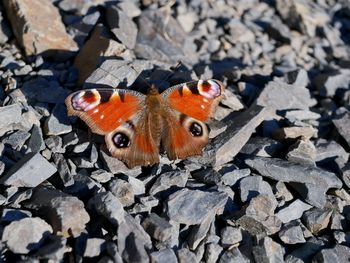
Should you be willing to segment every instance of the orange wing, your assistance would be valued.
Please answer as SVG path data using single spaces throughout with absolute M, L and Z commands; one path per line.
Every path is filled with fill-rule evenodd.
M 118 89 L 90 89 L 78 91 L 68 96 L 65 102 L 68 109 L 68 115 L 72 115 L 77 116 L 87 123 L 93 132 L 99 134 L 104 135 L 114 130 L 129 119 L 139 111 L 142 111 L 144 106 L 145 95 L 135 91 Z
M 204 80 L 200 80 L 177 85 L 170 88 L 162 93 L 162 95 L 169 105 L 172 108 L 178 111 L 195 119 L 205 122 L 211 117 L 216 107 L 223 96 L 224 90 L 224 85 L 220 81 L 214 80 L 202 81 Z

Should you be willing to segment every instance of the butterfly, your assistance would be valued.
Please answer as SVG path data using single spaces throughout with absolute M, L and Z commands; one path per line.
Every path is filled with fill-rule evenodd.
M 147 95 L 133 90 L 106 88 L 80 90 L 69 95 L 65 101 L 68 111 L 68 115 L 80 117 L 90 128 L 93 132 L 104 136 L 107 147 L 112 156 L 124 161 L 129 168 L 141 165 L 142 166 L 152 165 L 159 162 L 159 153 L 164 150 L 170 160 L 183 159 L 190 156 L 201 155 L 204 147 L 208 142 L 208 128 L 206 124 L 212 115 L 223 96 L 224 88 L 223 82 L 212 79 L 205 81 L 201 80 L 188 82 L 174 86 L 160 93 L 155 85 L 150 86 Z

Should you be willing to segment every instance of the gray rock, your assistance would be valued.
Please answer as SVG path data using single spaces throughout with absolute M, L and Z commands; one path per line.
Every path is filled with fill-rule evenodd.
M 249 167 L 258 171 L 262 175 L 275 180 L 280 181 L 293 183 L 295 184 L 291 184 L 305 199 L 310 204 L 319 207 L 323 207 L 326 201 L 325 196 L 326 191 L 330 188 L 340 188 L 342 184 L 335 174 L 315 167 L 295 164 L 280 159 L 272 158 L 256 157 L 254 158 L 246 159 L 245 162 Z
M 65 252 L 66 252 L 66 247 L 67 239 L 61 236 L 57 236 L 53 235 L 49 236 L 47 241 L 33 256 L 36 258 L 47 260 L 59 261 L 63 261 Z
M 270 138 L 264 137 L 253 137 L 248 140 L 248 141 L 243 147 L 240 152 L 241 153 L 249 155 L 254 155 L 264 157 L 269 157 L 273 156 L 279 151 L 283 148 L 282 144 L 279 142 Z
M 53 160 L 56 166 L 58 171 L 59 177 L 61 180 L 62 184 L 66 187 L 68 187 L 74 185 L 74 180 L 69 167 L 68 163 L 65 158 L 62 154 L 56 153 L 58 154 L 53 154 Z
M 252 198 L 250 201 L 249 205 L 246 207 L 245 214 L 252 217 L 262 220 L 264 220 L 270 216 L 274 215 L 274 212 L 277 206 L 277 202 L 274 196 L 264 194 L 260 194 L 257 196 Z
M 17 104 L 7 105 L 9 106 L 0 107 L 0 130 L 4 129 L 4 128 L 8 129 L 8 127 L 15 123 L 19 123 L 21 121 L 21 117 L 22 111 L 20 104 L 19 104 L 15 103 Z
M 211 144 L 214 148 L 216 150 L 215 155 L 215 166 L 220 166 L 232 160 L 239 152 L 249 139 L 251 135 L 255 132 L 256 127 L 258 127 L 262 121 L 271 116 L 271 112 L 266 108 L 254 105 L 234 119 L 233 123 L 227 126 L 226 130 L 212 140 Z
M 72 127 L 70 124 L 67 114 L 67 110 L 65 105 L 63 104 L 56 104 L 52 112 L 52 114 L 47 120 L 46 118 L 44 130 L 46 135 L 59 135 L 68 133 L 72 131 Z
M 350 154 L 346 152 L 344 148 L 335 141 L 329 140 L 319 139 L 315 144 L 317 152 L 315 161 L 318 162 L 327 161 L 327 159 L 334 159 L 338 157 L 345 159 L 343 160 L 347 160 Z
M 209 212 L 209 214 L 201 223 L 197 225 L 192 228 L 188 238 L 188 245 L 191 250 L 194 250 L 199 249 L 199 246 L 201 242 L 206 236 L 209 230 L 211 225 L 214 220 L 215 214 Z
M 135 47 L 137 34 L 138 32 L 136 24 L 134 23 L 132 19 L 116 6 L 111 6 L 107 8 L 106 17 L 107 21 L 112 32 L 122 44 L 124 44 L 127 48 L 132 49 Z
M 35 187 L 37 186 L 50 177 L 58 170 L 43 157 L 38 153 L 30 153 L 26 155 L 9 170 L 5 175 L 0 178 L 0 183 L 2 184 L 20 187 Z
M 292 221 L 292 222 L 285 224 L 279 232 L 278 234 L 280 239 L 282 240 L 284 244 L 293 244 L 304 243 L 306 242 L 304 237 L 302 229 L 297 221 Z
M 84 252 L 83 257 L 92 258 L 99 256 L 106 248 L 106 242 L 104 239 L 100 238 L 89 238 L 86 240 L 86 244 Z
M 179 263 L 196 263 L 200 262 L 196 259 L 196 255 L 188 249 L 187 248 L 183 248 L 176 251 L 178 260 Z
M 134 177 L 130 176 L 128 176 L 127 179 L 130 184 L 131 184 L 133 191 L 135 195 L 140 195 L 145 194 L 145 187 L 144 182 Z
M 289 263 L 298 262 L 306 262 L 311 261 L 312 257 L 323 248 L 324 248 L 326 244 L 325 243 L 322 239 L 318 239 L 314 237 L 312 237 L 307 240 L 307 242 L 300 247 L 296 249 L 289 254 L 285 257 L 285 262 Z
M 276 213 L 276 215 L 283 223 L 287 223 L 294 220 L 301 218 L 304 212 L 312 208 L 312 206 L 303 202 L 298 199 L 281 209 Z
M 110 181 L 111 181 L 114 176 L 113 174 L 102 169 L 98 169 L 98 170 L 93 171 L 90 176 L 92 178 L 100 183 L 106 183 Z M 112 190 L 111 192 L 113 192 Z
M 149 191 L 150 194 L 155 195 L 162 192 L 166 191 L 173 187 L 177 187 L 180 188 L 185 187 L 186 184 L 189 176 L 189 172 L 186 170 L 174 170 L 176 171 L 171 171 L 162 173 L 161 175 L 157 177 L 156 181 L 153 184 Z
M 133 204 L 135 202 L 134 197 L 134 191 L 132 185 L 128 182 L 124 180 L 116 178 L 116 179 L 111 180 L 109 184 L 108 183 L 108 188 L 112 194 L 116 196 L 119 200 L 123 206 L 129 206 Z
M 275 80 L 268 83 L 268 84 L 260 94 L 257 100 L 257 104 L 263 106 L 272 108 L 276 110 L 297 109 L 304 109 L 306 110 L 313 106 L 317 103 L 315 99 L 312 99 L 309 91 L 307 88 L 288 84 L 280 80 Z
M 222 183 L 229 186 L 233 186 L 241 179 L 246 177 L 250 175 L 251 172 L 249 168 L 239 169 L 235 169 L 231 171 L 227 170 L 224 167 L 223 169 L 219 171 L 219 172 L 223 174 L 221 178 Z
M 144 245 L 140 239 L 136 236 L 134 232 L 132 232 L 126 237 L 125 242 L 125 248 L 122 253 L 122 256 L 124 260 L 124 262 L 141 263 L 145 262 L 146 263 L 150 262 L 149 257 L 147 253 Z
M 6 20 L 4 20 L 3 11 L 1 7 L 0 14 L 0 44 L 5 44 L 12 35 L 11 29 L 10 28 Z
M 42 188 L 37 188 L 33 193 L 32 197 L 29 201 L 25 203 L 25 207 L 37 210 L 42 217 L 49 222 L 55 232 L 58 232 L 65 236 L 71 236 L 69 235 L 78 236 L 84 229 L 86 224 L 89 222 L 90 218 L 84 207 L 84 203 L 77 198 L 61 192 L 57 190 L 48 189 Z
M 315 165 L 316 153 L 316 149 L 313 143 L 309 140 L 305 139 L 301 139 L 291 146 L 288 153 L 287 152 L 286 158 L 288 161 L 307 165 Z
M 253 247 L 253 255 L 256 262 L 284 262 L 284 251 L 282 247 L 282 246 L 275 242 L 269 237 L 266 237 L 260 240 L 259 239 L 258 245 Z
M 241 201 L 244 202 L 250 201 L 253 197 L 257 196 L 260 194 L 265 194 L 270 196 L 274 199 L 274 195 L 271 187 L 267 182 L 263 181 L 261 176 L 249 176 L 242 179 L 239 184 L 240 194 Z
M 30 133 L 25 131 L 19 130 L 4 138 L 2 142 L 6 145 L 10 146 L 13 149 L 18 151 L 21 150 L 21 149 L 25 143 L 29 138 L 31 135 Z
M 7 223 L 9 222 L 16 221 L 20 220 L 24 218 L 30 217 L 32 216 L 31 212 L 23 210 L 19 210 L 10 208 L 5 208 L 2 212 L 1 218 L 1 222 Z
M 332 210 L 331 210 L 327 208 L 324 209 L 314 208 L 310 210 L 305 212 L 303 216 L 303 221 L 310 232 L 316 235 L 322 230 L 326 228 L 327 228 L 328 224 L 329 224 L 332 213 Z
M 175 253 L 172 249 L 168 248 L 170 249 L 164 249 L 159 251 L 153 252 L 150 255 L 151 262 L 158 263 L 168 262 L 171 263 L 177 263 L 178 261 Z
M 242 241 L 243 236 L 242 235 L 241 229 L 236 227 L 227 226 L 221 230 L 221 243 L 223 247 L 229 247 L 232 245 L 234 245 Z
M 292 194 L 288 189 L 285 184 L 286 183 L 281 182 L 277 182 L 277 183 L 274 187 L 274 191 L 276 199 L 280 199 L 284 201 L 283 202 L 289 201 L 293 199 L 293 195 Z M 280 202 L 279 205 L 281 204 Z
M 350 112 L 346 112 L 346 113 L 335 116 L 337 117 L 333 119 L 333 122 L 339 133 L 346 141 L 349 146 L 350 146 Z
M 200 224 L 208 215 L 208 211 L 215 214 L 220 212 L 224 207 L 227 201 L 228 197 L 226 193 L 220 192 L 208 192 L 197 190 L 182 189 L 176 192 L 170 196 L 166 202 L 167 208 L 167 214 L 170 219 L 176 222 L 189 225 Z
M 43 139 L 43 135 L 42 131 L 40 127 L 36 125 L 33 125 L 33 127 L 30 133 L 31 135 L 27 143 L 28 151 L 33 152 L 38 152 L 45 149 L 45 144 Z
M 207 168 L 205 169 L 196 171 L 192 173 L 192 177 L 198 181 L 208 185 L 214 185 L 219 184 L 219 183 L 221 180 L 221 174 L 215 170 L 211 168 Z
M 5 242 L 6 245 L 12 252 L 22 254 L 26 254 L 32 251 L 41 247 L 47 237 L 52 233 L 52 229 L 50 225 L 40 218 L 35 217 L 33 218 L 24 218 L 18 221 L 14 221 L 5 227 L 2 236 L 2 242 Z
M 237 262 L 247 263 L 251 262 L 248 258 L 244 256 L 238 248 L 233 248 L 233 249 L 226 251 L 222 254 L 218 262 L 220 263 L 224 263 Z
M 62 138 L 60 136 L 54 135 L 52 136 L 51 136 L 46 139 L 45 138 L 45 143 L 48 149 L 49 149 L 54 153 L 64 153 L 65 151 L 65 150 L 62 146 Z
M 320 92 L 320 96 L 321 95 L 325 97 L 333 97 L 336 93 L 338 89 L 347 89 L 350 84 L 350 71 L 348 70 L 330 70 L 325 73 L 321 74 L 320 74 L 315 78 L 314 82 L 316 86 Z
M 104 217 L 110 222 L 114 225 L 116 225 L 120 226 L 124 221 L 124 213 L 125 213 L 122 205 L 118 198 L 115 196 L 110 192 L 101 192 L 103 193 L 99 193 L 89 200 L 88 207 L 94 211 L 98 214 Z
M 333 248 L 323 249 L 318 253 L 314 257 L 312 262 L 329 263 L 338 263 L 345 262 L 349 261 L 350 255 L 350 248 L 346 246 L 340 245 L 335 245 Z
M 157 240 L 161 241 L 165 241 L 169 239 L 171 237 L 172 231 L 172 225 L 165 219 L 161 217 L 154 213 L 150 213 L 143 222 L 142 225 L 145 230 L 149 235 Z
M 74 39 L 77 43 L 80 48 L 84 43 L 96 24 L 100 17 L 100 12 L 98 11 L 94 11 L 96 12 L 89 12 L 89 14 L 85 15 L 80 21 L 73 23 L 75 24 L 70 25 L 71 30 L 74 35 Z

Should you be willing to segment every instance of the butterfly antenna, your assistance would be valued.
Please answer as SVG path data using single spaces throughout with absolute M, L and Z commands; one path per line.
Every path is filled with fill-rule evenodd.
M 146 83 L 149 88 L 151 88 L 151 86 L 147 80 L 140 74 L 140 72 L 135 69 L 133 65 L 130 65 L 131 70 L 132 69 L 137 73 L 138 77 L 139 78 L 144 82 Z

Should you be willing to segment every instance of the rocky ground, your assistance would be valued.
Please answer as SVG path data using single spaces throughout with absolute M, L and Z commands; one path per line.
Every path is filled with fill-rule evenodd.
M 122 1 L 84 0 L 3 0 L 0 5 L 0 147 L 1 261 L 6 262 L 84 262 L 344 262 L 350 259 L 350 162 L 350 2 L 346 0 L 269 0 L 166 1 L 160 0 Z M 227 85 L 226 99 L 222 101 L 211 124 L 211 140 L 202 156 L 171 162 L 162 157 L 159 165 L 129 169 L 105 151 L 103 138 L 91 133 L 81 120 L 67 117 L 64 101 L 68 94 L 84 87 L 120 86 L 145 91 L 147 87 L 141 78 L 160 83 L 180 59 L 183 63 L 171 78 L 163 82 L 160 89 L 192 79 L 220 79 Z

